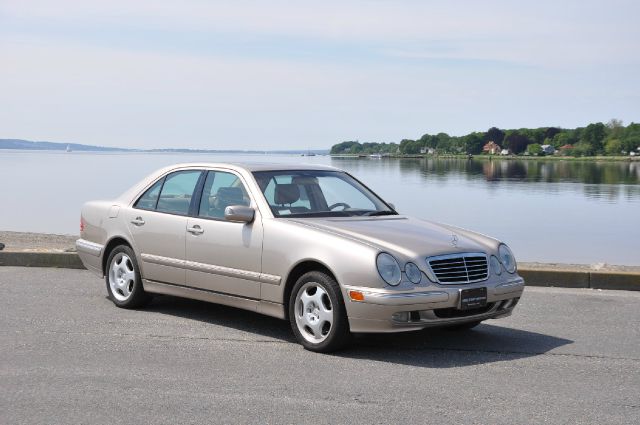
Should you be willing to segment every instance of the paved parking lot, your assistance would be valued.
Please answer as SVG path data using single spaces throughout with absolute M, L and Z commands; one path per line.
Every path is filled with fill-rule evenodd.
M 513 317 L 485 323 L 474 330 L 461 333 L 434 330 L 400 335 L 372 335 L 359 337 L 351 349 L 332 356 L 309 353 L 295 343 L 286 322 L 226 307 L 169 297 L 158 297 L 146 310 L 128 311 L 115 308 L 107 298 L 104 283 L 86 271 L 76 270 L 0 267 L 0 423 L 401 423 L 476 424 L 551 423 L 640 423 L 640 292 L 528 288 Z

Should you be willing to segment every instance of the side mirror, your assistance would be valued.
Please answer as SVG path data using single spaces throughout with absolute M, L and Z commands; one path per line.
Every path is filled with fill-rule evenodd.
M 255 215 L 255 211 L 252 207 L 240 205 L 235 205 L 231 206 L 226 206 L 224 216 L 226 221 L 236 222 L 249 223 L 253 221 Z

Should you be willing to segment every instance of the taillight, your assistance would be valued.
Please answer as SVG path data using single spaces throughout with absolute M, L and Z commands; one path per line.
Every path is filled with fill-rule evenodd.
M 80 221 L 80 232 L 83 232 L 85 228 L 85 224 L 81 216 Z

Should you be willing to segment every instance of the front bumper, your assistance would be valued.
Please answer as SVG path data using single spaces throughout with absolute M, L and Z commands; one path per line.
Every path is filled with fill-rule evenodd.
M 485 282 L 463 285 L 439 285 L 407 291 L 383 289 L 345 285 L 343 294 L 350 326 L 352 332 L 398 332 L 423 329 L 427 327 L 444 326 L 509 316 L 522 295 L 524 288 L 524 279 L 516 275 L 505 281 L 496 283 Z M 474 310 L 457 310 L 460 297 L 460 289 L 466 289 L 486 286 L 487 290 L 487 307 Z M 357 291 L 363 294 L 363 301 L 353 301 L 349 295 L 349 291 Z

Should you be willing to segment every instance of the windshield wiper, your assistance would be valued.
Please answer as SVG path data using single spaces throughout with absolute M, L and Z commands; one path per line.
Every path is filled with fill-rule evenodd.
M 398 213 L 394 211 L 388 210 L 383 210 L 381 211 L 371 211 L 364 214 L 362 215 L 369 216 L 378 216 L 393 215 L 397 215 Z

